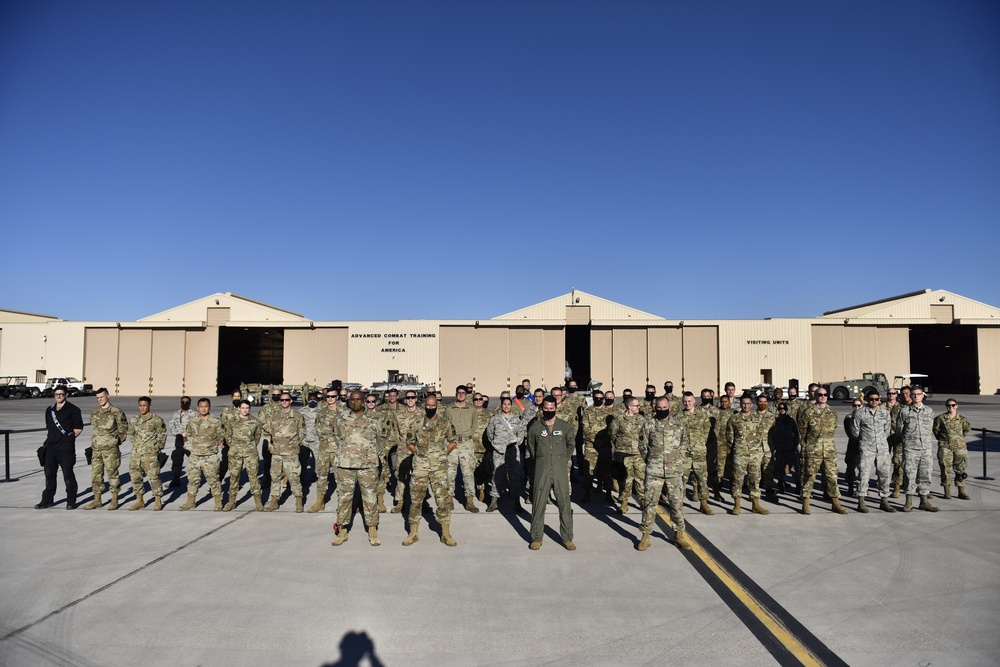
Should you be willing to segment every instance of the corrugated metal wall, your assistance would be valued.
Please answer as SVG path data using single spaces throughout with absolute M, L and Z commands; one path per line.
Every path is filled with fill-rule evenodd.
M 533 379 L 533 387 L 543 386 L 548 389 L 565 384 L 566 357 L 565 352 L 565 331 L 563 327 L 543 328 L 543 358 L 542 375 L 540 383 Z
M 812 375 L 812 353 L 815 348 L 810 330 L 810 319 L 780 319 L 757 321 L 717 321 L 719 341 L 719 370 L 721 382 L 733 381 L 739 389 L 745 389 L 761 382 L 761 370 L 770 370 L 773 384 L 783 387 L 792 377 L 802 380 Z
M 613 364 L 612 345 L 612 329 L 591 328 L 591 374 L 593 379 L 602 382 L 602 390 L 612 389 Z
M 185 334 L 184 330 L 153 330 L 152 335 L 152 347 L 151 372 L 153 388 L 151 396 L 177 396 L 182 395 L 184 382 Z
M 683 349 L 681 328 L 656 327 L 647 329 L 648 351 L 648 372 L 650 380 L 657 388 L 657 394 L 661 393 L 664 382 L 670 379 L 679 388 L 684 374 L 683 359 L 686 353 Z M 636 394 L 640 393 L 634 386 Z
M 212 397 L 217 396 L 217 387 L 219 332 L 219 327 L 208 327 L 203 330 L 186 330 L 185 387 L 185 393 L 192 396 L 196 400 L 200 397 Z
M 84 373 L 86 382 L 93 384 L 94 390 L 104 387 L 114 394 L 117 376 L 118 348 L 119 330 L 90 328 L 86 330 L 85 344 L 86 348 L 85 369 Z
M 470 326 L 453 327 L 443 326 L 440 329 L 440 384 L 439 388 L 445 396 L 453 396 L 456 386 L 472 380 L 475 371 L 474 350 L 474 329 Z
M 692 391 L 698 397 L 702 388 L 708 388 L 720 393 L 718 359 L 718 327 L 684 327 L 683 332 L 684 343 L 683 347 L 684 357 L 684 380 L 683 387 L 685 391 Z M 675 381 L 675 394 L 681 394 L 676 390 L 679 383 Z M 662 381 L 658 385 L 658 391 L 662 391 Z
M 129 329 L 122 330 L 119 345 L 119 368 L 118 373 L 119 379 L 118 394 L 128 396 L 139 396 L 146 395 L 150 389 L 152 341 L 152 331 L 148 329 Z
M 980 327 L 978 330 L 980 393 L 990 395 L 1000 393 L 1000 328 L 992 328 Z
M 368 386 L 377 381 L 386 381 L 388 370 L 396 370 L 402 373 L 417 375 L 421 382 L 436 386 L 439 376 L 439 361 L 440 335 L 438 322 L 427 321 L 375 322 L 370 321 L 348 322 L 348 331 L 346 340 L 348 360 L 346 373 L 334 377 L 347 381 L 355 382 Z
M 509 329 L 488 327 L 475 330 L 472 380 L 474 381 L 476 390 L 491 396 L 491 405 L 498 405 L 499 393 L 506 388 L 509 375 Z
M 632 389 L 634 395 L 641 397 L 647 380 L 647 332 L 646 328 L 638 329 L 615 328 L 612 333 L 613 376 L 611 388 L 620 395 L 622 390 L 626 388 Z

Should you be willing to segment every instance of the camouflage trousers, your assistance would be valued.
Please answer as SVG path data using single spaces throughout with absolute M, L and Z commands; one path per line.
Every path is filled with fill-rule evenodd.
M 905 494 L 910 495 L 917 495 L 924 496 L 930 493 L 931 450 L 929 446 L 925 448 L 917 446 L 909 447 L 904 447 L 904 467 L 906 478 L 906 485 Z
M 732 496 L 736 497 L 741 495 L 744 479 L 748 480 L 750 498 L 759 498 L 761 494 L 760 490 L 762 477 L 765 466 L 764 459 L 766 454 L 759 447 L 752 450 L 736 447 L 732 455 L 733 466 L 732 481 Z
M 460 464 L 465 495 L 474 495 L 476 489 L 474 475 L 476 464 L 474 446 L 471 441 L 467 440 L 458 444 L 448 456 L 448 491 L 451 496 L 455 495 L 457 470 Z
M 450 517 L 454 507 L 453 493 L 449 492 L 449 473 L 447 469 L 439 468 L 431 471 L 414 469 L 410 478 L 410 501 L 409 524 L 412 529 L 421 521 L 423 502 L 428 492 L 429 486 L 437 507 L 435 516 L 438 522 L 443 525 L 450 524 Z
M 120 487 L 119 473 L 121 461 L 121 454 L 118 446 L 104 449 L 94 449 L 92 455 L 92 488 L 95 494 L 103 490 L 105 472 L 107 475 L 109 487 L 112 493 L 117 493 Z
M 355 487 L 359 487 L 362 503 L 362 510 L 365 523 L 370 529 L 378 526 L 379 514 L 376 502 L 376 491 L 379 474 L 378 468 L 349 469 L 337 467 L 335 471 L 338 497 L 337 522 L 341 527 L 347 526 L 351 520 L 355 493 Z
M 684 483 L 683 477 L 665 477 L 648 474 L 644 481 L 645 492 L 643 513 L 641 527 L 643 534 L 651 533 L 658 509 L 658 503 L 661 493 L 665 494 L 667 498 L 667 508 L 671 523 L 676 531 L 682 531 L 686 530 L 685 522 L 683 516 Z
M 280 496 L 282 492 L 281 482 L 282 474 L 287 478 L 293 494 L 297 498 L 302 496 L 302 488 L 300 480 L 301 468 L 298 453 L 290 454 L 278 454 L 272 452 L 270 469 L 271 487 L 271 495 L 275 497 Z
M 328 451 L 318 450 L 315 454 L 315 470 L 317 478 L 317 498 L 325 500 L 325 495 L 329 487 L 329 476 L 335 472 L 335 468 L 336 448 Z
M 903 443 L 895 436 L 890 436 L 889 441 L 889 447 L 891 452 L 892 472 L 892 484 L 901 487 L 903 486 L 905 469 L 903 462 Z
M 389 483 L 391 474 L 389 459 L 389 452 L 385 452 L 379 455 L 379 460 L 378 475 L 375 490 L 376 498 L 383 498 Z
M 133 491 L 137 494 L 142 493 L 144 488 L 143 473 L 148 477 L 153 495 L 157 497 L 162 496 L 162 484 L 160 478 L 160 469 L 157 452 L 144 454 L 137 454 L 133 453 L 130 457 L 129 470 Z
M 729 476 L 731 479 L 732 473 L 732 461 L 730 455 L 730 449 L 729 443 L 719 442 L 717 446 L 716 470 L 717 480 L 721 482 L 724 477 Z
M 938 453 L 938 458 L 940 469 L 942 487 L 949 488 L 954 480 L 959 484 L 964 484 L 966 476 L 965 472 L 968 462 L 968 452 L 967 447 L 957 448 L 944 447 L 939 444 Z
M 252 494 L 256 496 L 260 495 L 261 489 L 258 477 L 258 458 L 256 450 L 246 454 L 238 453 L 231 446 L 228 458 L 230 479 L 229 488 L 229 493 L 232 498 L 238 493 L 241 485 L 240 481 L 242 470 L 246 469 Z
M 188 463 L 188 495 L 196 495 L 201 484 L 201 477 L 203 473 L 213 495 L 221 494 L 221 486 L 218 475 L 219 465 L 219 457 L 215 455 L 199 455 L 191 454 Z
M 889 498 L 890 492 L 892 465 L 888 445 L 884 443 L 861 444 L 859 450 L 859 457 L 856 491 L 858 497 L 866 497 L 869 489 L 869 480 L 873 466 L 876 471 L 878 494 L 880 498 Z
M 697 498 L 703 500 L 708 500 L 709 496 L 709 483 L 707 463 L 707 451 L 703 448 L 693 452 L 689 452 L 684 456 L 683 463 L 683 474 L 682 481 L 686 485 L 688 479 L 693 477 Z
M 621 462 L 624 468 L 624 477 L 619 487 L 621 495 L 626 497 L 632 495 L 633 483 L 636 491 L 640 498 L 645 498 L 645 488 L 646 464 L 643 458 L 639 454 L 625 455 L 618 453 L 614 455 L 616 461 Z
M 413 455 L 404 448 L 397 450 L 392 456 L 393 464 L 396 476 L 396 485 L 394 493 L 394 502 L 398 505 L 403 503 L 407 493 L 412 472 L 413 460 Z
M 837 456 L 834 441 L 831 440 L 802 445 L 802 493 L 804 497 L 810 496 L 816 474 L 822 466 L 826 492 L 832 498 L 840 498 L 837 473 L 838 469 Z
M 586 441 L 584 445 L 584 453 L 583 455 L 585 467 L 581 465 L 581 471 L 585 479 L 596 475 L 599 458 L 599 454 L 595 447 L 593 442 Z

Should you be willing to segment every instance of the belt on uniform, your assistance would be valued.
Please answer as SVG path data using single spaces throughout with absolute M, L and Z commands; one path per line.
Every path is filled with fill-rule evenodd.
M 461 442 L 473 440 L 471 436 L 458 436 L 457 438 L 457 442 Z

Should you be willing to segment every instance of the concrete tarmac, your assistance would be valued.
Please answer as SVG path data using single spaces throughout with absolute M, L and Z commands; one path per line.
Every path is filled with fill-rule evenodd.
M 981 439 L 970 433 L 969 501 L 941 499 L 936 459 L 931 483 L 940 512 L 857 513 L 855 498 L 843 498 L 848 516 L 836 515 L 815 491 L 812 516 L 800 515 L 795 497 L 784 494 L 768 516 L 725 514 L 731 503 L 711 503 L 717 514 L 703 517 L 688 500 L 685 515 L 697 544 L 696 552 L 682 552 L 672 545 L 673 532 L 659 520 L 649 551 L 636 552 L 640 517 L 636 500 L 625 516 L 603 501 L 573 505 L 576 552 L 560 547 L 557 508 L 548 506 L 546 540 L 538 553 L 527 550 L 529 513 L 468 513 L 457 504 L 451 524 L 457 548 L 441 545 L 432 516 L 425 515 L 416 545 L 400 546 L 406 531 L 400 514 L 381 514 L 381 547 L 370 546 L 359 514 L 344 546 L 331 547 L 334 502 L 319 514 L 296 514 L 290 496 L 276 513 L 256 513 L 245 484 L 234 512 L 215 512 L 204 484 L 195 511 L 180 513 L 186 490 L 167 488 L 165 509 L 126 510 L 134 500 L 123 455 L 122 509 L 66 512 L 61 474 L 54 509 L 34 510 L 45 482 L 34 453 L 44 433 L 12 434 L 10 475 L 20 481 L 0 484 L 0 665 L 537 665 L 706 664 L 995 665 L 1000 663 L 1000 590 L 1000 482 L 973 479 L 982 473 Z M 47 400 L 0 400 L 0 429 L 41 428 Z M 960 410 L 974 426 L 1000 430 L 1000 397 L 959 396 Z M 82 454 L 91 434 L 88 427 L 78 441 L 79 502 L 90 501 L 90 472 Z M 987 443 L 988 469 L 1000 478 L 1000 434 Z M 157 397 L 152 410 L 168 420 L 178 400 Z M 134 417 L 135 397 L 117 397 L 112 402 Z M 97 402 L 92 397 L 74 400 L 86 417 Z M 841 475 L 847 436 L 838 431 Z M 945 396 L 928 401 L 940 413 Z M 850 404 L 834 404 L 842 419 Z

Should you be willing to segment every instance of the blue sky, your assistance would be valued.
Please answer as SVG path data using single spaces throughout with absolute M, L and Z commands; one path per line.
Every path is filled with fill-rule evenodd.
M 246 2 L 45 2 L 8 0 L 0 4 L 0 224 L 8 270 L 0 289 L 0 307 L 74 319 L 133 320 L 217 291 L 230 291 L 319 319 L 489 318 L 577 289 L 673 319 L 805 316 L 923 288 L 944 289 L 1000 306 L 1000 38 L 1000 4 L 993 2 Z

